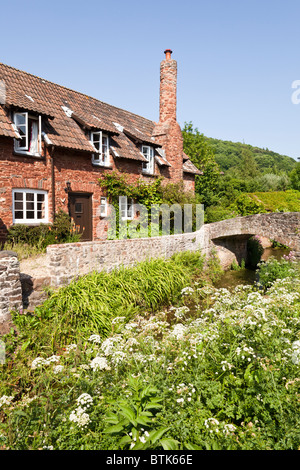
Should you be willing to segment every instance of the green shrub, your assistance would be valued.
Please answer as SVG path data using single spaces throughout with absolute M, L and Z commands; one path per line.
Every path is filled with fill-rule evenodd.
M 292 264 L 294 261 L 293 252 L 290 252 L 290 254 L 285 256 L 280 261 L 273 257 L 271 257 L 266 261 L 259 264 L 258 274 L 259 276 L 259 285 L 265 290 L 271 287 L 276 280 L 280 279 L 284 279 L 290 277 L 294 278 L 298 276 L 299 272 L 296 268 L 297 265 Z
M 25 244 L 32 247 L 36 247 L 42 251 L 49 245 L 54 244 L 79 241 L 81 235 L 74 233 L 73 225 L 70 216 L 61 210 L 56 215 L 53 224 L 41 224 L 37 226 L 31 226 L 20 224 L 16 224 L 9 229 L 7 237 L 7 241 L 11 246 Z

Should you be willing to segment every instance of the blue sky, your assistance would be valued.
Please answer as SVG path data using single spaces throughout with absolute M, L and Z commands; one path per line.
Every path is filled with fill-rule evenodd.
M 159 106 L 159 66 L 166 48 L 171 48 L 178 63 L 178 121 L 182 127 L 188 120 L 207 136 L 227 140 L 243 142 L 272 150 L 295 158 L 300 157 L 300 104 L 292 103 L 292 83 L 300 78 L 300 2 L 295 0 L 167 0 L 138 1 L 134 0 L 87 1 L 53 0 L 48 2 L 16 0 L 0 5 L 1 24 L 0 33 L 0 62 L 4 63 L 84 93 L 116 106 L 157 121 Z

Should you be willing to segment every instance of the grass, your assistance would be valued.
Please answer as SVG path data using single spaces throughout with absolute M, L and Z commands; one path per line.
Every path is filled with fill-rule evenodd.
M 40 245 L 33 246 L 23 243 L 14 243 L 6 242 L 3 247 L 4 248 L 1 249 L 15 252 L 17 254 L 19 261 L 24 260 L 22 259 L 34 258 L 46 252 L 46 248 L 42 248 Z
M 204 259 L 199 252 L 186 252 L 178 254 L 167 260 L 161 259 L 151 260 L 143 262 L 134 267 L 116 269 L 111 272 L 94 272 L 75 280 L 68 285 L 50 293 L 48 299 L 40 306 L 36 308 L 34 314 L 18 315 L 15 320 L 20 327 L 30 326 L 30 333 L 29 344 L 35 349 L 42 347 L 52 353 L 66 343 L 76 341 L 85 331 L 95 331 L 103 337 L 107 337 L 113 330 L 113 320 L 117 317 L 125 317 L 127 322 L 135 315 L 141 313 L 150 314 L 162 308 L 178 302 L 182 288 L 191 285 L 196 276 L 207 276 L 203 269 Z M 214 264 L 209 270 L 214 278 L 216 268 Z

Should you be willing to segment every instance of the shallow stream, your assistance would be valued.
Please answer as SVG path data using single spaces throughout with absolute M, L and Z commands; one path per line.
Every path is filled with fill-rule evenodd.
M 244 268 L 246 269 L 241 269 L 235 270 L 230 270 L 225 272 L 219 280 L 213 285 L 218 288 L 226 288 L 228 289 L 236 287 L 238 285 L 250 285 L 258 280 L 257 274 L 255 270 Z M 288 254 L 290 250 L 282 248 L 266 248 L 262 256 L 262 261 L 266 260 L 272 256 L 280 260 L 283 256 Z

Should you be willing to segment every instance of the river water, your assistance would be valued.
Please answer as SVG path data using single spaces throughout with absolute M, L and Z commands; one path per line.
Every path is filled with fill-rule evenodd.
M 233 288 L 238 285 L 249 285 L 254 284 L 254 282 L 258 280 L 257 274 L 255 270 L 248 269 L 244 268 L 246 269 L 230 270 L 225 272 L 219 280 L 213 285 L 218 288 L 226 288 L 228 289 Z M 262 261 L 266 260 L 272 256 L 279 260 L 285 255 L 289 253 L 290 249 L 278 248 L 266 248 L 262 256 Z

